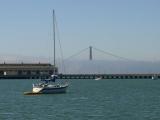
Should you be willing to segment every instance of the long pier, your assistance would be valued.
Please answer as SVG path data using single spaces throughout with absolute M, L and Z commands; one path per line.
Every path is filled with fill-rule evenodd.
M 160 74 L 59 74 L 59 79 L 95 79 L 100 77 L 102 79 L 152 79 L 153 77 L 156 78 L 160 78 Z
M 153 77 L 157 79 L 160 79 L 160 74 L 58 74 L 58 79 L 95 79 L 100 77 L 102 79 L 152 79 Z M 25 74 L 27 75 L 0 75 L 0 79 L 36 79 L 47 78 L 51 77 L 49 75 L 43 76 L 44 75 L 40 75 L 34 74 L 36 75 L 31 75 Z

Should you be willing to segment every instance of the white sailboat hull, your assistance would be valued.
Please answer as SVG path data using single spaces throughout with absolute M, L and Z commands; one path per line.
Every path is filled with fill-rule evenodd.
M 54 85 L 40 86 L 33 86 L 32 92 L 35 93 L 48 94 L 64 93 L 66 93 L 68 85 L 68 84 L 64 85 Z

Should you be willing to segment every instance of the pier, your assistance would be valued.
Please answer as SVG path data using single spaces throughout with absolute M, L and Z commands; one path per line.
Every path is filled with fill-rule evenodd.
M 160 74 L 60 74 L 58 78 L 61 79 L 95 79 L 99 77 L 102 79 L 152 79 L 153 76 L 159 79 L 160 78 Z
M 58 79 L 83 79 L 83 80 L 88 79 L 95 79 L 100 77 L 102 79 L 152 79 L 153 76 L 157 78 L 158 79 L 160 79 L 160 74 L 59 74 L 58 77 Z M 49 78 L 50 76 L 50 74 L 40 75 L 42 74 L 20 74 L 22 75 L 16 74 L 18 75 L 0 75 L 0 79 L 34 79 Z

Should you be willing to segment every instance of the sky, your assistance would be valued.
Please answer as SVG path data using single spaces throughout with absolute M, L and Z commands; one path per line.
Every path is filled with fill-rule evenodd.
M 92 46 L 119 56 L 122 56 L 126 58 L 143 61 L 160 61 L 160 6 L 160 0 L 0 0 L 0 55 L 16 55 L 17 59 L 21 59 L 20 56 L 47 57 L 53 57 L 53 44 L 52 11 L 54 8 L 56 15 L 56 19 L 58 26 L 58 35 L 62 45 L 64 57 L 65 58 L 87 47 Z

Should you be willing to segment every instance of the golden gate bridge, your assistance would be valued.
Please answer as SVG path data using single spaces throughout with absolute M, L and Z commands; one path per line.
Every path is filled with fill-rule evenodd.
M 126 73 L 108 73 L 104 71 L 103 73 L 91 73 L 93 72 L 87 73 L 80 73 L 78 70 L 76 74 L 74 69 L 74 73 L 60 73 L 59 76 L 60 79 L 94 79 L 98 77 L 101 77 L 103 79 L 152 79 L 153 77 L 153 76 L 157 78 L 160 78 L 160 74 L 158 73 L 154 73 L 150 72 L 146 73 L 135 73 L 135 72 L 133 73 L 129 72 L 131 73 L 124 72 Z M 117 55 L 113 54 L 114 53 L 107 52 L 105 51 L 92 46 L 88 46 L 90 47 L 85 48 L 74 54 L 65 59 L 64 61 L 72 60 L 74 57 L 79 56 L 83 53 L 87 51 L 88 55 L 88 60 L 90 61 L 94 61 L 95 57 L 93 52 L 94 51 L 98 52 L 104 55 L 105 56 L 110 56 L 118 60 L 120 60 L 126 62 L 138 62 L 135 60 L 131 59 Z M 87 68 L 81 68 L 85 70 Z M 104 66 L 102 67 L 106 67 L 108 66 Z M 67 68 L 68 69 L 69 65 Z M 85 65 L 84 67 L 86 67 Z M 115 69 L 117 69 L 116 67 Z

